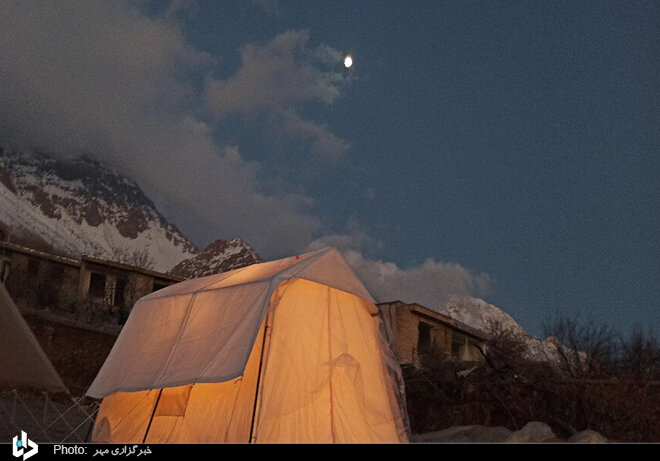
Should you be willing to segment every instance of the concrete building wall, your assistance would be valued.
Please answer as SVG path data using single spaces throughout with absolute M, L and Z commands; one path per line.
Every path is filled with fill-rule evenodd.
M 39 257 L 18 252 L 10 252 L 4 251 L 0 259 L 3 269 L 4 280 L 10 293 L 20 307 L 24 308 L 73 311 L 76 300 L 76 289 L 78 281 L 78 267 L 67 264 L 54 260 Z
M 391 342 L 393 351 L 401 363 L 413 363 L 415 345 L 417 344 L 417 325 L 407 317 L 413 315 L 405 309 L 400 308 L 399 302 L 380 306 L 384 316 L 389 323 L 392 333 L 392 337 Z
M 20 253 L 10 253 L 7 257 L 9 264 L 8 274 L 6 284 L 9 292 L 19 307 L 30 307 L 36 304 L 36 287 L 33 282 L 28 277 L 27 268 L 29 260 L 28 256 Z
M 127 295 L 127 300 L 132 307 L 138 299 L 153 292 L 155 278 L 144 274 L 132 273 L 129 277 L 129 292 Z
M 19 307 L 24 311 L 38 311 L 51 318 L 59 313 L 63 319 L 94 326 L 118 326 L 124 323 L 137 300 L 153 291 L 175 283 L 180 280 L 165 274 L 119 263 L 86 257 L 78 260 L 51 254 L 6 242 L 0 242 L 0 282 L 5 282 L 9 292 Z
M 392 347 L 395 354 L 400 363 L 421 367 L 425 358 L 443 358 L 452 357 L 457 360 L 474 361 L 482 361 L 482 355 L 479 351 L 479 347 L 483 345 L 483 340 L 460 331 L 457 326 L 452 325 L 453 319 L 415 304 L 408 304 L 397 301 L 389 303 L 380 303 L 379 307 L 385 318 L 389 323 L 392 331 Z

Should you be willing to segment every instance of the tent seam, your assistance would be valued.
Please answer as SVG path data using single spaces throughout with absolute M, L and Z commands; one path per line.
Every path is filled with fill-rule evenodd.
M 332 374 L 332 356 L 331 341 L 332 337 L 331 320 L 331 307 L 329 302 L 328 305 L 328 318 L 327 316 L 328 324 L 328 374 L 330 406 L 330 422 L 331 440 L 333 444 L 336 443 L 334 428 L 334 408 L 333 397 Z M 329 288 L 328 290 L 328 296 L 330 293 Z
M 179 331 L 177 337 L 176 341 L 168 358 L 159 377 L 156 381 L 157 384 L 160 384 L 160 382 L 167 371 L 172 358 L 178 348 L 179 342 L 187 326 L 190 315 L 194 301 L 196 297 L 196 293 L 193 293 L 190 301 L 189 302 L 185 318 Z

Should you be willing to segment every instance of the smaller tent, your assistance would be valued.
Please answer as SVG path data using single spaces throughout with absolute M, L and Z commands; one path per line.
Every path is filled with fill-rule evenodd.
M 90 397 L 103 398 L 92 436 L 94 442 L 136 443 L 297 442 L 407 442 L 408 427 L 400 368 L 387 343 L 384 322 L 371 296 L 336 250 L 327 249 L 179 283 L 145 296 L 136 303 L 114 347 L 87 393 Z
M 23 388 L 29 388 L 45 390 L 53 393 L 68 392 L 60 377 L 38 342 L 3 284 L 0 284 L 0 388 L 4 389 Z

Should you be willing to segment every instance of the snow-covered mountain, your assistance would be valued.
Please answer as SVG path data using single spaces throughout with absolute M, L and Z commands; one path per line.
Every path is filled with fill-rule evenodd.
M 212 243 L 206 248 L 198 254 L 177 264 L 170 272 L 173 275 L 185 278 L 195 278 L 240 268 L 259 262 L 260 260 L 258 255 L 252 247 L 239 238 L 235 238 L 229 241 L 217 240 Z
M 514 337 L 518 338 L 525 346 L 527 358 L 537 360 L 545 360 L 556 358 L 557 350 L 557 344 L 553 337 L 541 340 L 530 335 L 508 314 L 498 307 L 479 298 L 460 296 L 452 296 L 446 304 L 439 309 L 440 312 L 472 327 L 488 333 L 495 331 L 507 331 Z
M 152 267 L 157 270 L 166 271 L 181 261 L 196 255 L 199 251 L 192 242 L 162 216 L 138 185 L 96 161 L 86 157 L 75 159 L 56 159 L 40 153 L 19 153 L 0 148 L 0 228 L 15 242 L 62 254 L 78 257 L 83 254 L 133 264 Z
M 440 312 L 481 331 L 488 332 L 493 328 L 500 328 L 508 330 L 517 334 L 526 334 L 525 330 L 508 314 L 496 306 L 487 302 L 483 299 L 464 296 L 452 296 L 445 305 L 439 309 Z

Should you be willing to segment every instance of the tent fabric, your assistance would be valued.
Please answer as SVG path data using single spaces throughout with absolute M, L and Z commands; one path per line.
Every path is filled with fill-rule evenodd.
M 249 440 L 261 351 L 263 328 L 261 329 L 243 376 L 219 383 L 197 383 L 191 386 L 182 386 L 164 389 L 155 412 L 154 407 L 159 391 L 158 389 L 135 392 L 117 392 L 105 398 L 101 404 L 92 435 L 92 441 L 106 443 L 118 442 L 125 443 L 142 443 L 146 436 L 146 442 L 153 443 L 184 442 L 193 443 L 243 443 Z M 183 388 L 189 388 L 185 409 L 177 415 L 160 411 L 163 405 L 167 407 L 172 393 L 175 399 Z M 153 412 L 154 418 L 147 434 L 147 428 Z
M 52 392 L 67 392 L 66 387 L 26 322 L 3 284 L 0 285 L 0 387 L 5 388 L 27 387 L 46 390 Z
M 178 284 L 140 299 L 117 342 L 88 394 L 104 396 L 92 435 L 94 442 L 139 443 L 189 442 L 193 443 L 236 442 L 407 442 L 408 428 L 400 369 L 383 333 L 383 320 L 367 291 L 335 250 L 325 250 L 256 266 Z
M 338 252 L 330 247 L 320 250 L 278 260 L 253 265 L 238 269 L 178 283 L 165 288 L 144 297 L 145 300 L 194 293 L 225 288 L 233 286 L 266 281 L 274 282 L 274 286 L 287 279 L 293 277 L 309 280 L 351 293 L 374 302 L 374 300 L 368 291 L 355 275 Z
M 257 416 L 255 441 L 266 443 L 285 441 L 295 443 L 326 443 L 391 442 L 405 440 L 405 426 L 401 418 L 401 407 L 396 403 L 387 356 L 390 350 L 380 334 L 379 328 L 380 318 L 370 314 L 372 303 L 348 293 L 306 281 L 294 279 L 282 285 L 274 302 L 271 337 L 268 345 Z
M 177 386 L 198 382 L 217 382 L 229 380 L 242 374 L 272 294 L 282 281 L 294 277 L 311 281 L 351 293 L 366 300 L 374 300 L 337 251 L 327 248 L 302 255 L 250 266 L 236 270 L 179 283 L 145 296 L 136 303 L 110 354 L 87 393 L 90 397 L 101 398 L 118 391 L 134 391 Z M 374 305 L 371 312 L 378 312 Z

